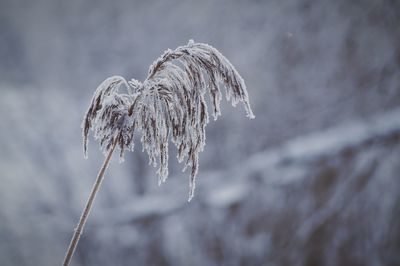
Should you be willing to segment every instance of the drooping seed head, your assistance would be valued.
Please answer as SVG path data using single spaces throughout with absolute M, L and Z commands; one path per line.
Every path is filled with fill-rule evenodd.
M 191 167 L 189 202 L 194 195 L 195 181 L 198 170 L 198 158 L 205 145 L 206 134 L 205 127 L 208 122 L 208 115 L 207 104 L 204 97 L 208 92 L 212 106 L 212 113 L 215 121 L 221 114 L 220 109 L 221 94 L 220 83 L 224 84 L 226 97 L 234 106 L 239 102 L 243 102 L 248 117 L 252 119 L 254 115 L 251 109 L 245 84 L 242 78 L 230 62 L 216 49 L 207 44 L 190 42 L 186 45 L 181 46 L 174 50 L 168 50 L 150 65 L 147 79 L 142 83 L 136 80 L 127 81 L 118 75 L 107 79 L 97 88 L 83 122 L 84 151 L 87 155 L 87 142 L 89 130 L 93 129 L 95 138 L 99 140 L 102 152 L 108 152 L 115 138 L 121 151 L 119 158 L 123 158 L 124 149 L 133 150 L 133 139 L 135 129 L 142 133 L 141 140 L 143 149 L 147 151 L 149 158 L 149 163 L 154 166 L 160 165 L 158 170 L 159 184 L 165 181 L 168 175 L 168 143 L 170 139 L 178 150 L 178 162 L 185 160 L 184 170 Z M 127 87 L 127 93 L 120 93 L 119 88 L 123 84 Z

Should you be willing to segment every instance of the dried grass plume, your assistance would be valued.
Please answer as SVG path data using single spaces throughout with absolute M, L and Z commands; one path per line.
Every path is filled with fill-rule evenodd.
M 93 204 L 96 195 L 101 185 L 106 170 L 114 150 L 118 146 L 120 150 L 120 159 L 123 159 L 125 150 L 133 151 L 135 130 L 141 133 L 142 148 L 148 152 L 150 164 L 154 166 L 160 165 L 157 172 L 160 184 L 165 181 L 168 175 L 168 145 L 170 138 L 178 150 L 178 158 L 179 162 L 185 161 L 184 169 L 191 167 L 189 201 L 193 198 L 195 186 L 195 180 L 198 170 L 198 158 L 205 145 L 206 134 L 205 129 L 209 117 L 205 97 L 207 90 L 212 104 L 212 113 L 215 121 L 221 114 L 220 109 L 221 94 L 220 83 L 224 84 L 226 97 L 234 106 L 239 102 L 243 102 L 248 118 L 254 118 L 250 105 L 244 81 L 230 62 L 214 48 L 206 44 L 200 43 L 195 43 L 191 40 L 187 45 L 181 46 L 174 50 L 168 50 L 150 66 L 147 79 L 142 83 L 133 79 L 129 81 L 120 76 L 113 76 L 102 82 L 96 90 L 82 124 L 84 154 L 87 158 L 88 136 L 90 131 L 94 131 L 94 137 L 100 142 L 100 146 L 106 157 L 102 165 L 70 243 L 64 260 L 63 265 L 68 266 L 72 258 Z M 125 87 L 125 91 L 120 91 L 121 86 Z
M 212 106 L 211 111 L 215 121 L 221 114 L 220 105 L 222 92 L 219 83 L 224 85 L 226 98 L 234 107 L 238 102 L 243 102 L 248 118 L 254 118 L 250 105 L 245 83 L 232 64 L 216 49 L 207 44 L 195 43 L 191 39 L 187 45 L 181 46 L 174 50 L 167 50 L 150 66 L 146 80 L 142 83 L 136 80 L 126 81 L 123 77 L 115 76 L 108 78 L 97 88 L 83 122 L 83 134 L 84 152 L 86 157 L 89 130 L 93 130 L 95 139 L 99 140 L 102 151 L 106 153 L 110 150 L 115 140 L 120 149 L 120 158 L 123 159 L 124 150 L 134 151 L 134 130 L 141 132 L 141 141 L 143 149 L 147 151 L 150 164 L 160 167 L 157 172 L 159 184 L 165 181 L 168 175 L 168 143 L 170 138 L 178 150 L 178 162 L 185 161 L 184 169 L 191 167 L 189 201 L 193 197 L 198 166 L 199 153 L 204 149 L 206 136 L 205 127 L 209 120 L 208 108 L 204 97 L 208 92 Z M 121 86 L 125 87 L 125 92 L 120 91 Z

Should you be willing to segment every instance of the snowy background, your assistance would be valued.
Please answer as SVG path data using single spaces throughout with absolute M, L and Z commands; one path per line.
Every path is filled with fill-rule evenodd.
M 149 65 L 166 49 L 186 44 L 189 39 L 214 45 L 230 60 L 245 79 L 256 120 L 247 120 L 242 106 L 233 109 L 229 104 L 222 105 L 222 118 L 208 125 L 206 150 L 200 154 L 200 167 L 195 198 L 187 204 L 189 173 L 183 173 L 174 156 L 170 157 L 170 178 L 159 188 L 154 169 L 147 165 L 147 158 L 139 149 L 119 165 L 117 157 L 112 161 L 73 260 L 73 265 L 382 265 L 400 265 L 400 2 L 391 0 L 323 1 L 311 0 L 227 1 L 132 1 L 128 0 L 104 1 L 0 0 L 0 265 L 60 265 L 78 219 L 103 158 L 94 140 L 90 141 L 89 160 L 83 160 L 80 123 L 95 89 L 106 77 L 116 74 L 129 78 L 144 79 Z

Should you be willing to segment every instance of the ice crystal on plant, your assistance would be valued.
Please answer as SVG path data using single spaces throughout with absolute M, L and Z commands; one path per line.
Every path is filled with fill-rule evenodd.
M 154 166 L 160 165 L 157 172 L 159 184 L 165 181 L 168 175 L 168 139 L 178 148 L 178 162 L 185 161 L 184 168 L 191 167 L 189 201 L 194 196 L 195 180 L 198 170 L 198 158 L 205 145 L 206 134 L 205 129 L 208 119 L 207 105 L 204 97 L 207 91 L 210 97 L 213 117 L 215 121 L 221 114 L 220 109 L 221 94 L 220 83 L 224 85 L 226 98 L 234 106 L 239 102 L 243 102 L 248 118 L 254 118 L 250 105 L 245 84 L 242 78 L 230 62 L 219 51 L 207 44 L 197 43 L 190 40 L 188 44 L 173 50 L 168 49 L 150 66 L 147 79 L 143 83 L 133 79 L 127 82 L 123 77 L 117 76 L 111 77 L 102 82 L 95 92 L 90 106 L 83 120 L 84 153 L 87 157 L 87 146 L 89 130 L 93 130 L 95 138 L 100 141 L 101 148 L 104 153 L 108 152 L 115 141 L 120 149 L 120 156 L 122 160 L 125 149 L 133 151 L 133 140 L 135 129 L 141 133 L 141 141 L 143 149 L 148 153 L 150 164 Z M 122 84 L 127 88 L 125 94 L 119 91 Z

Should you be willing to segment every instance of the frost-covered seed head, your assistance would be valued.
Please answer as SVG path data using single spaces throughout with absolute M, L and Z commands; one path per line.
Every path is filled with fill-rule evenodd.
M 168 139 L 178 148 L 178 162 L 185 160 L 184 170 L 191 167 L 189 202 L 194 194 L 195 184 L 198 168 L 198 157 L 205 145 L 206 134 L 205 127 L 209 120 L 207 106 L 204 96 L 208 90 L 212 106 L 212 114 L 215 121 L 221 114 L 220 109 L 221 91 L 218 83 L 224 84 L 226 97 L 234 106 L 239 102 L 243 102 L 248 118 L 254 118 L 250 105 L 245 84 L 242 78 L 230 62 L 217 50 L 209 45 L 201 43 L 195 43 L 191 39 L 187 45 L 181 46 L 174 50 L 167 50 L 150 66 L 146 80 L 142 83 L 133 79 L 127 82 L 123 77 L 117 76 L 111 77 L 102 82 L 95 92 L 90 106 L 83 120 L 84 153 L 87 157 L 87 146 L 89 130 L 93 130 L 95 138 L 100 141 L 101 148 L 104 153 L 108 152 L 115 140 L 120 148 L 120 156 L 122 160 L 125 148 L 133 152 L 134 146 L 134 131 L 138 130 L 142 135 L 141 140 L 143 149 L 147 151 L 149 158 L 149 163 L 154 166 L 160 164 L 157 174 L 159 179 L 159 184 L 165 181 L 168 175 Z M 122 84 L 126 87 L 126 93 L 120 93 L 119 89 Z

